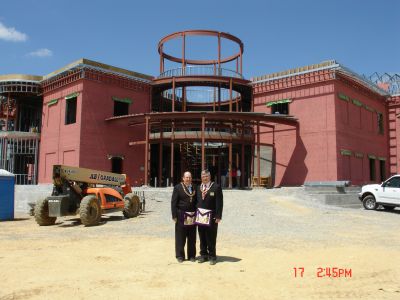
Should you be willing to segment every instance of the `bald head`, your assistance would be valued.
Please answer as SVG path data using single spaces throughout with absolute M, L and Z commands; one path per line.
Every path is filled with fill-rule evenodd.
M 192 181 L 192 175 L 189 171 L 185 171 L 187 172 L 184 172 L 182 179 L 184 184 L 187 186 L 191 185 Z

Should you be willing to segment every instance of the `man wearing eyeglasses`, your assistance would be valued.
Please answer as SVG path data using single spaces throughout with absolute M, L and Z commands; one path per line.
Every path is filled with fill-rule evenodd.
M 218 226 L 222 218 L 223 204 L 223 199 L 222 188 L 216 183 L 211 181 L 211 173 L 207 170 L 203 170 L 201 173 L 202 184 L 197 189 L 197 206 L 196 223 L 198 226 L 198 230 L 200 241 L 200 256 L 198 263 L 203 263 L 208 260 L 210 261 L 210 265 L 215 265 L 217 260 L 216 251 L 216 242 Z

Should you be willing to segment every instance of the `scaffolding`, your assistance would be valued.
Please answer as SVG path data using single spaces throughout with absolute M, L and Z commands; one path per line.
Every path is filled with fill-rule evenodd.
M 15 132 L 4 132 L 0 132 L 0 168 L 8 171 L 14 174 L 16 184 L 25 185 L 37 184 L 38 148 L 39 150 L 39 134 L 35 133 Z
M 15 175 L 15 183 L 19 185 L 26 185 L 37 184 L 38 166 L 38 154 L 39 150 L 42 103 L 40 83 L 41 77 L 37 76 L 23 75 L 2 75 L 0 78 L 0 168 L 9 171 Z

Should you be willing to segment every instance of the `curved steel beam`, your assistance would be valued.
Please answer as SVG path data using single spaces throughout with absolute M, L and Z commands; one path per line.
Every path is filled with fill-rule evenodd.
M 187 30 L 185 31 L 176 32 L 166 36 L 159 41 L 158 46 L 158 51 L 162 60 L 164 58 L 174 62 L 186 64 L 197 65 L 211 65 L 219 63 L 224 63 L 232 61 L 239 58 L 243 55 L 244 50 L 244 46 L 242 41 L 237 37 L 228 33 L 211 30 Z M 166 53 L 163 50 L 164 44 L 169 41 L 181 37 L 185 37 L 188 36 L 216 36 L 235 42 L 240 48 L 239 52 L 227 57 L 219 59 L 203 60 L 188 59 L 185 57 L 176 57 Z M 184 43 L 184 41 L 181 42 Z

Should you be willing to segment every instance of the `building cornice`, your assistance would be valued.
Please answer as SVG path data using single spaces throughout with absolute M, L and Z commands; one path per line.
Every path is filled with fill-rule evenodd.
M 134 76 L 124 75 L 120 73 L 111 71 L 85 64 L 79 64 L 74 67 L 65 70 L 49 78 L 42 81 L 41 83 L 44 93 L 46 93 L 82 79 L 97 81 L 105 83 L 117 85 L 128 89 L 137 90 L 149 90 L 151 87 L 151 81 L 149 80 L 139 79 Z
M 121 76 L 126 77 L 137 80 L 150 83 L 154 76 L 151 76 L 136 72 L 117 67 L 105 64 L 91 60 L 82 58 L 73 62 L 47 75 L 43 76 L 43 80 L 48 80 L 59 75 L 72 70 L 76 69 L 89 68 L 112 74 Z
M 287 76 L 260 82 L 252 82 L 253 88 L 253 94 L 257 95 L 262 93 L 271 92 L 303 86 L 334 80 L 336 78 L 335 74 L 332 70 L 328 69 L 323 69 L 316 71 L 310 72 L 289 76 Z
M 44 78 L 41 76 L 34 75 L 20 74 L 6 74 L 4 75 L 0 75 L 0 82 L 27 82 L 38 83 Z
M 255 88 L 255 94 L 287 88 L 291 88 L 334 79 L 338 76 L 346 77 L 346 79 L 351 80 L 361 85 L 375 93 L 381 96 L 388 97 L 389 95 L 387 92 L 368 79 L 356 73 L 333 60 L 331 60 L 317 64 L 316 64 L 294 69 L 253 78 L 251 83 Z

